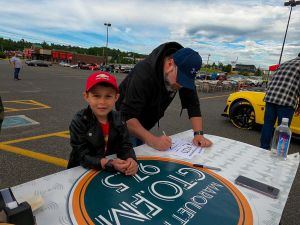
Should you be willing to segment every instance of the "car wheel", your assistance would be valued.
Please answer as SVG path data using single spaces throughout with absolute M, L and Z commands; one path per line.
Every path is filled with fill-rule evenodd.
M 229 115 L 230 121 L 237 127 L 243 129 L 252 129 L 255 123 L 255 114 L 254 110 L 252 106 L 249 102 L 245 101 L 241 101 L 234 103 L 230 108 Z

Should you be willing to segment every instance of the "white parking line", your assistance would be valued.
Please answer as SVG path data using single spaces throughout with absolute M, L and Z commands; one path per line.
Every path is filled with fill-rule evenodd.
M 40 90 L 26 90 L 28 91 L 24 90 L 26 91 L 18 91 L 21 93 L 38 93 L 42 91 Z

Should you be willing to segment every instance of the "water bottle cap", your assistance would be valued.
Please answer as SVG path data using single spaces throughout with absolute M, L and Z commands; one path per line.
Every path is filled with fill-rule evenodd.
M 289 119 L 287 118 L 282 118 L 282 122 L 287 123 L 289 122 Z

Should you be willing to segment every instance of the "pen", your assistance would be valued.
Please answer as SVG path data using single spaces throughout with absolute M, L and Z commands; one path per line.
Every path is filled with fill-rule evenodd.
M 210 166 L 206 166 L 201 164 L 193 164 L 194 167 L 197 167 L 204 168 L 212 170 L 221 171 L 221 168 L 214 167 Z
M 164 136 L 167 136 L 164 130 L 162 132 Z M 170 150 L 171 148 L 173 146 L 170 146 Z

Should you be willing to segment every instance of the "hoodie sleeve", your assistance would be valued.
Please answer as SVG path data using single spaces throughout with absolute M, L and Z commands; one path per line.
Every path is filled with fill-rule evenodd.
M 125 120 L 120 112 L 116 111 L 114 111 L 112 112 L 113 118 L 113 123 L 116 128 L 117 128 L 118 132 L 118 136 L 116 140 L 116 141 L 118 144 L 117 150 L 117 154 L 118 158 L 120 158 L 124 160 L 128 158 L 132 158 L 135 160 L 136 160 L 136 156 L 129 138 L 129 134 Z
M 137 160 L 136 157 L 134 150 L 131 143 L 129 139 L 129 133 L 125 121 L 121 129 L 121 146 L 120 150 L 117 154 L 117 156 L 121 159 L 126 160 L 124 159 L 132 158 L 136 161 Z
M 196 91 L 189 89 L 185 88 L 181 88 L 179 91 L 179 95 L 181 100 L 182 108 L 185 109 L 185 108 L 187 109 L 189 118 L 194 117 L 201 117 L 200 102 Z
M 145 68 L 147 66 L 138 63 L 130 75 L 131 77 L 128 82 L 128 86 L 124 94 L 124 98 L 120 108 L 126 120 L 133 118 L 138 118 L 143 112 L 148 102 L 151 97 L 151 88 L 155 88 L 152 83 L 154 83 L 149 75 L 149 70 L 153 70 L 149 67 Z
M 68 168 L 71 168 L 75 166 L 81 165 L 86 168 L 93 169 L 102 169 L 100 161 L 102 157 L 95 157 L 90 155 L 90 150 L 89 150 L 86 138 L 86 131 L 87 129 L 85 125 L 81 120 L 77 118 L 78 119 L 73 119 L 71 123 L 69 128 L 70 132 L 70 142 L 72 149 L 72 150 L 68 166 Z

